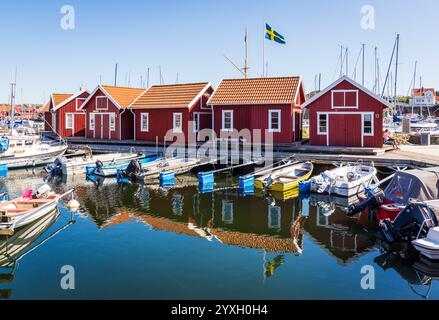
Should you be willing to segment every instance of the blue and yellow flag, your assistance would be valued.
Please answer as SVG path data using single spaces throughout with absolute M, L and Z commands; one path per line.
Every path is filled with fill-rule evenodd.
M 274 41 L 281 44 L 285 44 L 286 42 L 284 37 L 275 31 L 272 27 L 267 24 L 266 25 L 266 34 L 265 38 L 269 40 Z

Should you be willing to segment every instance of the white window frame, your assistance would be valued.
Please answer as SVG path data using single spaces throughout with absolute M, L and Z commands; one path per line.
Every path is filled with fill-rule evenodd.
M 221 131 L 226 132 L 232 132 L 234 129 L 234 114 L 233 110 L 222 110 L 222 122 Z M 228 114 L 226 113 L 230 113 L 230 118 L 231 118 L 230 122 L 231 128 L 225 128 L 225 114 Z
M 113 113 L 109 115 L 109 128 L 111 132 L 115 132 L 116 130 L 116 115 Z M 112 123 L 112 118 L 114 121 L 113 126 Z
M 268 119 L 268 124 L 269 132 L 274 132 L 276 133 L 281 132 L 281 110 L 277 109 L 271 109 L 269 110 L 268 111 L 269 114 Z M 278 115 L 278 128 L 274 129 L 272 126 L 272 115 L 275 113 L 279 114 Z
M 268 228 L 271 229 L 280 229 L 281 227 L 281 207 L 279 206 L 274 206 L 268 205 Z M 273 221 L 272 217 L 272 213 L 276 214 L 277 216 L 277 224 L 274 224 Z
M 181 113 L 173 113 L 173 132 L 176 133 L 182 133 L 183 131 L 183 114 Z M 176 125 L 176 117 L 179 116 L 180 118 L 180 125 L 178 128 Z
M 331 93 L 331 108 L 334 109 L 358 109 L 359 105 L 359 90 L 332 90 Z M 344 95 L 344 105 L 346 104 L 346 93 L 349 93 L 347 92 L 352 93 L 350 92 L 355 92 L 356 94 L 356 104 L 355 106 L 335 106 L 334 103 L 334 94 L 337 93 L 343 93 Z
M 362 135 L 365 136 L 374 136 L 374 113 L 364 113 L 361 115 L 362 129 Z M 365 133 L 365 116 L 370 116 L 371 118 L 371 133 Z
M 200 131 L 200 115 L 201 117 L 200 113 L 196 112 L 194 112 L 193 115 L 193 124 L 194 122 L 193 128 L 193 132 L 196 133 Z
M 321 135 L 326 136 L 328 134 L 329 116 L 327 113 L 317 113 L 317 135 Z M 325 116 L 326 120 L 326 132 L 321 131 L 320 120 L 320 116 Z
M 95 115 L 94 113 L 90 113 L 89 116 L 89 129 L 90 131 L 94 131 L 95 129 Z
M 140 113 L 140 131 L 143 132 L 149 132 L 149 113 L 145 112 L 141 112 L 143 113 Z M 146 129 L 143 125 L 145 116 L 146 118 Z
M 76 111 L 80 111 L 82 109 L 80 109 L 82 105 L 80 106 L 78 106 L 78 101 L 84 101 L 84 102 L 88 99 L 84 98 L 76 98 L 75 102 L 76 106 L 74 107 L 76 107 Z
M 96 96 L 96 108 L 94 109 L 99 110 L 108 110 L 108 100 L 107 96 Z M 106 99 L 106 107 L 104 108 L 100 108 L 98 107 L 99 103 L 98 104 L 98 99 Z
M 74 114 L 72 113 L 66 113 L 65 116 L 65 129 L 73 130 L 74 128 Z M 71 117 L 71 126 L 68 125 L 68 118 Z

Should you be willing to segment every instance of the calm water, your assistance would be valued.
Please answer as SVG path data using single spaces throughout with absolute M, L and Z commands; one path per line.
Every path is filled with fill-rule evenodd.
M 67 181 L 51 181 L 52 188 L 62 192 L 74 186 L 82 209 L 72 217 L 67 209 L 61 206 L 59 216 L 55 212 L 35 224 L 22 230 L 8 240 L 1 239 L 1 266 L 0 289 L 0 296 L 11 299 L 422 299 L 416 292 L 423 294 L 428 291 L 431 278 L 414 267 L 394 257 L 382 255 L 372 233 L 368 233 L 359 219 L 347 218 L 341 209 L 329 203 L 324 197 L 307 201 L 260 195 L 240 197 L 234 189 L 199 195 L 193 178 L 184 177 L 182 183 L 187 186 L 168 190 L 136 184 L 119 186 L 109 179 L 98 185 L 79 176 Z M 1 180 L 0 186 L 12 195 L 20 195 L 23 188 L 39 186 L 43 181 L 43 175 L 21 171 Z M 66 264 L 75 268 L 76 290 L 61 290 L 61 268 Z M 376 290 L 361 290 L 361 268 L 366 265 L 375 267 Z M 433 279 L 429 299 L 439 299 L 439 285 Z M 5 257 L 5 245 L 13 259 L 21 256 L 15 264 Z

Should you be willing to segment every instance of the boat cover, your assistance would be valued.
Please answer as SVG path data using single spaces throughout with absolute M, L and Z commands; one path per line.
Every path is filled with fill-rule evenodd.
M 411 198 L 418 201 L 424 201 L 438 199 L 439 197 L 439 167 L 432 167 L 434 168 L 416 169 L 396 172 L 395 175 L 389 184 L 385 191 L 386 198 L 396 203 L 407 204 Z

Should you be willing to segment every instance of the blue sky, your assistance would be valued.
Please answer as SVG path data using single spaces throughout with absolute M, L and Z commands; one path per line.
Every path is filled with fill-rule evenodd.
M 288 43 L 284 46 L 266 41 L 266 55 L 269 65 L 269 76 L 300 75 L 304 78 L 306 91 L 314 90 L 314 76 L 322 72 L 322 87 L 335 80 L 339 54 L 339 45 L 348 46 L 350 51 L 350 75 L 353 69 L 362 43 L 366 43 L 366 85 L 371 88 L 373 81 L 373 47 L 378 45 L 382 77 L 385 76 L 396 33 L 401 33 L 399 93 L 406 94 L 412 77 L 415 59 L 419 61 L 418 74 L 422 75 L 424 85 L 439 88 L 438 44 L 435 31 L 439 30 L 439 2 L 435 0 L 402 1 L 384 0 L 332 0 L 290 0 L 280 1 L 220 0 L 108 1 L 94 0 L 30 1 L 1 1 L 0 8 L 0 30 L 3 47 L 0 62 L 0 102 L 7 102 L 9 94 L 9 86 L 17 67 L 17 103 L 43 102 L 51 92 L 75 92 L 82 86 L 92 90 L 100 82 L 110 84 L 114 82 L 114 64 L 119 63 L 118 85 L 126 85 L 129 77 L 131 86 L 140 86 L 140 76 L 145 77 L 147 68 L 150 68 L 150 85 L 159 83 L 159 65 L 166 83 L 175 83 L 179 72 L 179 82 L 210 81 L 216 86 L 222 78 L 241 76 L 223 57 L 224 52 L 238 64 L 243 65 L 244 55 L 244 29 L 249 31 L 249 76 L 258 77 L 262 72 L 262 55 L 263 21 L 267 22 L 285 37 Z M 72 5 L 75 9 L 76 30 L 63 30 L 59 24 L 63 15 L 59 12 L 64 5 Z M 375 30 L 363 30 L 360 25 L 361 9 L 365 4 L 375 7 Z

